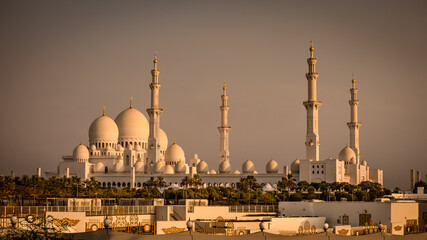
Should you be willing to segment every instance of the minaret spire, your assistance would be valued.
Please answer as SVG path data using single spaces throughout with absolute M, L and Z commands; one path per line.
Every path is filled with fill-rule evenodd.
M 350 90 L 351 95 L 351 99 L 349 102 L 351 109 L 350 122 L 347 123 L 348 126 L 350 131 L 350 148 L 352 148 L 356 154 L 356 158 L 357 164 L 360 164 L 360 159 L 359 138 L 359 129 L 362 124 L 361 122 L 358 122 L 358 107 L 359 101 L 357 98 L 357 94 L 358 90 L 355 85 L 355 79 L 354 74 L 353 72 L 352 83 L 352 87 Z
M 105 106 L 103 106 L 103 112 L 102 116 L 105 116 Z
M 152 77 L 152 81 L 149 86 L 151 90 L 151 108 L 147 109 L 147 112 L 149 116 L 149 125 L 150 131 L 149 129 L 148 150 L 147 148 L 148 156 L 148 161 L 146 165 L 148 166 L 151 162 L 155 163 L 160 160 L 160 147 L 159 142 L 160 116 L 164 110 L 159 107 L 159 90 L 161 86 L 158 80 L 159 75 L 159 71 L 157 68 L 158 59 L 157 61 L 157 52 L 155 52 L 154 61 L 153 59 L 154 67 L 151 72 Z
M 311 160 L 318 161 L 319 159 L 319 147 L 320 145 L 318 129 L 318 113 L 321 102 L 317 100 L 317 91 L 316 87 L 317 83 L 318 73 L 315 72 L 315 67 L 317 59 L 314 56 L 314 48 L 311 40 L 309 49 L 310 53 L 310 57 L 307 59 L 308 67 L 308 73 L 306 73 L 306 78 L 308 82 L 308 100 L 303 103 L 306 109 L 307 113 L 307 124 L 306 143 L 305 141 L 306 149 L 306 158 Z
M 229 108 L 228 103 L 228 97 L 226 93 L 226 84 L 224 80 L 223 93 L 221 97 L 222 101 L 222 105 L 220 106 L 221 112 L 221 125 L 218 129 L 220 133 L 220 147 L 219 160 L 220 164 L 223 160 L 229 160 L 229 134 L 231 130 L 231 128 L 228 124 L 228 112 Z

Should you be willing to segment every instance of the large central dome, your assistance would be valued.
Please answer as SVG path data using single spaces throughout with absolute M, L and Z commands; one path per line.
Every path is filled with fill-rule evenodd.
M 139 111 L 131 107 L 121 112 L 116 118 L 115 121 L 118 127 L 119 131 L 119 139 L 118 137 L 119 142 L 147 142 L 149 134 L 149 125 L 147 120 L 143 114 Z
M 115 122 L 110 118 L 104 114 L 101 116 L 94 120 L 90 126 L 89 131 L 89 141 L 91 145 L 99 142 L 108 143 L 113 143 L 113 144 L 117 143 L 118 135 L 119 135 L 119 131 Z

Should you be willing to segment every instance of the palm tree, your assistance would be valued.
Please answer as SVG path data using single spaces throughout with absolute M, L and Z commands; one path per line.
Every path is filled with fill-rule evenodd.
M 187 187 L 193 185 L 192 178 L 188 177 L 190 176 L 186 176 L 184 177 L 186 178 L 182 179 L 181 184 L 182 185 L 186 186 L 186 188 L 189 188 Z
M 195 174 L 192 179 L 193 185 L 197 187 L 197 188 L 203 185 L 203 184 L 202 180 L 198 174 Z
M 164 180 L 164 177 L 160 176 L 158 176 L 156 182 L 156 186 L 162 188 L 167 186 L 167 184 Z

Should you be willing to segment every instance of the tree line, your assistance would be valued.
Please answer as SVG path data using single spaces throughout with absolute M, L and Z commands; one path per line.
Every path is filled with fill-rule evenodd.
M 347 183 L 329 183 L 325 182 L 315 183 L 310 183 L 303 181 L 297 183 L 291 175 L 285 176 L 276 183 L 277 188 L 272 191 L 263 191 L 264 184 L 258 183 L 255 176 L 242 177 L 235 187 L 210 186 L 203 189 L 203 181 L 199 175 L 187 176 L 182 179 L 180 188 L 173 186 L 168 186 L 163 177 L 152 177 L 140 188 L 128 188 L 102 187 L 93 177 L 83 181 L 79 178 L 74 176 L 69 178 L 63 177 L 57 177 L 43 178 L 36 176 L 29 177 L 24 175 L 23 177 L 0 176 L 0 196 L 3 205 L 44 205 L 47 198 L 115 198 L 118 203 L 121 198 L 164 198 L 167 204 L 174 204 L 181 199 L 208 199 L 212 205 L 268 204 L 276 204 L 280 201 L 300 201 L 304 199 L 316 199 L 328 201 L 372 201 L 376 198 L 391 194 L 390 190 L 383 188 L 380 184 L 367 181 L 354 185 Z

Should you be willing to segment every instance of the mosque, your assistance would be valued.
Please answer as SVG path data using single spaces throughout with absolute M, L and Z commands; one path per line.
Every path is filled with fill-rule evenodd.
M 319 151 L 320 145 L 318 129 L 318 112 L 322 103 L 317 99 L 316 92 L 317 79 L 318 75 L 315 70 L 317 60 L 314 56 L 314 49 L 312 43 L 309 49 L 311 56 L 307 59 L 308 69 L 306 76 L 308 83 L 308 99 L 303 104 L 307 112 L 306 154 L 305 158 L 294 160 L 290 166 L 279 167 L 279 163 L 272 159 L 266 163 L 265 172 L 257 172 L 252 161 L 248 160 L 243 163 L 241 171 L 237 170 L 232 171 L 229 147 L 229 136 L 231 128 L 228 124 L 228 112 L 229 108 L 225 82 L 223 87 L 221 111 L 221 124 L 218 128 L 220 137 L 219 162 L 219 167 L 210 168 L 204 160 L 200 160 L 197 154 L 193 155 L 191 159 L 187 160 L 184 151 L 175 141 L 169 147 L 167 134 L 160 128 L 160 117 L 163 111 L 159 105 L 159 94 L 160 88 L 158 62 L 156 54 L 153 62 L 155 67 L 151 70 L 152 80 L 150 84 L 151 94 L 151 107 L 146 110 L 149 117 L 149 122 L 142 112 L 134 108 L 131 99 L 129 107 L 118 114 L 114 120 L 105 114 L 105 107 L 101 116 L 95 119 L 89 127 L 89 145 L 80 144 L 75 147 L 72 155 L 64 155 L 55 173 L 46 173 L 46 176 L 77 176 L 83 179 L 94 177 L 104 187 L 142 187 L 146 181 L 153 177 L 162 176 L 168 184 L 180 184 L 184 176 L 200 175 L 205 186 L 225 186 L 234 187 L 243 176 L 254 175 L 259 183 L 268 183 L 274 187 L 285 176 L 291 173 L 297 181 L 318 182 L 347 182 L 353 184 L 357 184 L 363 181 L 371 181 L 383 184 L 383 171 L 379 169 L 370 169 L 366 161 L 360 159 L 359 136 L 358 107 L 357 90 L 353 74 L 350 102 L 351 118 L 347 124 L 350 130 L 350 144 L 341 150 L 337 158 L 319 159 Z

